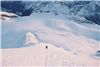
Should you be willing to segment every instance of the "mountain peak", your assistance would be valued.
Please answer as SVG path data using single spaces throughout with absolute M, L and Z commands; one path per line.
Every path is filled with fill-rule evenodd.
M 31 32 L 27 32 L 26 34 L 25 45 L 34 44 L 39 42 L 36 36 L 36 35 Z

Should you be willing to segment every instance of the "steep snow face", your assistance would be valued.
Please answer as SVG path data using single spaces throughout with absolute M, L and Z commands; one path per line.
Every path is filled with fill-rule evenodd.
M 97 0 L 96 2 L 92 2 L 83 7 L 78 13 L 79 15 L 85 17 L 86 19 L 96 23 L 97 24 L 99 24 L 100 26 L 100 18 L 99 20 L 100 16 L 100 4 L 99 6 L 100 2 L 99 0 L 97 4 Z
M 92 15 L 96 13 L 98 13 L 99 15 L 100 10 L 99 6 L 96 2 L 92 2 L 90 3 L 85 6 L 79 11 L 80 15 L 86 15 L 84 16 L 88 15 Z
M 13 47 L 17 48 L 24 45 L 21 44 L 30 43 L 30 42 L 33 43 L 37 43 L 38 39 L 37 41 L 38 38 L 40 42 L 45 42 L 55 44 L 57 46 L 59 46 L 69 50 L 69 49 L 73 49 L 73 48 L 77 49 L 80 45 L 81 48 L 81 45 L 80 44 L 84 45 L 84 48 L 81 49 L 84 50 L 86 45 L 88 44 L 89 45 L 95 45 L 95 47 L 99 46 L 96 44 L 100 44 L 97 42 L 100 41 L 99 34 L 100 33 L 99 29 L 100 27 L 98 26 L 99 27 L 92 25 L 93 26 L 89 27 L 91 25 L 84 25 L 84 26 L 80 24 L 78 24 L 69 20 L 66 20 L 64 16 L 60 16 L 58 15 L 56 16 L 52 14 L 45 14 L 47 13 L 40 14 L 34 13 L 30 16 L 28 17 L 16 18 L 18 19 L 12 19 L 16 21 L 13 21 L 13 23 L 2 23 L 2 47 L 5 48 L 15 48 Z M 26 32 L 28 31 L 32 31 L 30 32 L 35 33 L 33 35 L 29 33 Z M 72 45 L 76 45 L 78 46 L 77 48 Z M 89 46 L 89 49 L 91 49 L 91 46 Z M 83 40 L 85 42 L 82 42 Z M 6 20 L 5 22 L 7 22 Z M 9 20 L 8 22 L 10 22 Z M 82 41 L 80 41 L 81 39 Z
M 55 2 L 49 1 L 9 1 L 11 2 L 7 1 L 2 1 L 1 4 L 2 10 L 5 11 L 11 12 L 15 13 L 20 16 L 28 16 L 35 12 L 36 13 L 52 13 L 56 15 L 62 14 L 63 15 L 69 17 L 74 20 L 75 20 L 74 17 L 75 19 L 77 15 L 78 17 L 76 18 L 79 19 L 81 18 L 77 18 L 80 17 L 81 17 L 85 19 L 86 20 L 90 20 L 88 21 L 87 22 L 88 23 L 90 23 L 89 21 L 92 21 L 91 23 L 96 23 L 96 24 L 100 25 L 100 19 L 99 21 L 100 15 L 99 16 L 100 12 L 100 4 L 99 6 L 100 1 L 62 1 L 64 2 L 58 1 L 53 1 Z M 83 23 L 82 20 L 79 22 Z M 18 8 L 19 7 L 21 8 Z
M 25 45 L 35 44 L 39 42 L 36 37 L 35 35 L 30 32 L 27 32 L 26 34 L 26 38 L 24 46 Z

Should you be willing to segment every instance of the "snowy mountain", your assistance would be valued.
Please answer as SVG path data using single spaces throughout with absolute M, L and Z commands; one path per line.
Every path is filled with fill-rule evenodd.
M 100 4 L 99 6 L 100 2 L 98 1 L 63 1 L 65 2 L 59 1 L 53 1 L 55 2 L 49 1 L 16 1 L 18 2 L 12 1 L 2 1 L 1 4 L 2 10 L 5 11 L 16 13 L 17 15 L 24 16 L 28 16 L 34 12 L 39 13 L 43 12 L 46 13 L 52 13 L 56 15 L 61 14 L 65 16 L 67 16 L 67 18 L 69 17 L 75 20 L 79 19 L 81 20 L 80 22 L 84 23 L 82 22 L 84 21 L 79 18 L 78 17 L 80 17 L 81 17 L 85 19 L 85 22 L 89 23 L 93 23 L 100 24 L 100 19 L 99 21 L 100 15 L 99 16 L 100 12 Z M 78 16 L 77 18 L 76 16 L 77 16 Z M 90 21 L 87 21 L 88 20 Z
M 52 40 L 54 36 L 51 36 L 51 35 L 54 35 L 52 32 L 58 33 L 59 35 L 64 35 L 67 36 L 67 33 L 68 35 L 71 35 L 73 32 L 75 34 L 81 35 L 98 41 L 100 41 L 100 38 L 98 36 L 100 33 L 99 29 L 100 27 L 95 25 L 92 26 L 92 25 L 86 25 L 86 24 L 82 25 L 81 24 L 77 24 L 77 22 L 74 22 L 69 20 L 65 20 L 66 18 L 64 16 L 59 16 L 58 14 L 57 16 L 54 15 L 53 14 L 42 13 L 43 14 L 34 13 L 30 16 L 29 17 L 27 16 L 27 17 L 23 17 L 21 18 L 20 16 L 19 18 L 13 18 L 11 20 L 8 20 L 8 21 L 2 21 L 2 24 L 3 26 L 2 26 L 2 29 L 4 29 L 4 30 L 2 30 L 2 43 L 3 45 L 2 45 L 3 48 L 14 48 L 15 47 L 16 48 L 16 47 L 19 47 L 22 46 L 22 44 L 24 41 L 28 41 L 29 40 L 29 42 L 31 42 L 31 39 L 32 39 L 32 42 L 34 40 L 34 35 L 31 36 L 32 38 L 30 38 L 30 35 L 27 34 L 26 35 L 27 31 L 31 31 L 36 34 L 35 35 L 38 35 L 37 37 L 40 39 L 42 38 L 42 40 L 45 40 L 46 39 L 48 43 L 48 39 L 46 39 L 46 38 L 48 38 L 48 35 L 44 35 L 48 33 L 50 34 L 50 37 L 52 37 L 52 38 L 50 38 L 51 40 L 53 41 L 53 44 L 55 42 L 56 39 L 55 40 Z M 42 38 L 42 35 L 47 37 L 46 38 L 44 37 Z M 77 36 L 74 35 L 76 38 Z M 50 32 L 52 33 L 50 34 Z M 71 37 L 72 39 L 73 37 Z M 37 39 L 36 37 L 35 39 Z M 35 40 L 37 42 L 37 40 Z M 61 43 L 63 43 L 63 41 Z M 14 43 L 15 45 L 13 45 Z M 40 36 L 39 36 L 40 33 Z M 66 43 L 66 40 L 65 43 Z M 68 31 L 70 31 L 68 32 Z M 43 33 L 45 33 L 43 34 Z M 8 36 L 8 35 L 10 35 Z M 59 39 L 61 39 L 59 38 Z M 21 40 L 21 39 L 23 39 Z M 12 42 L 12 41 L 14 41 Z M 56 35 L 55 35 L 56 36 Z M 55 38 L 56 38 L 56 37 Z M 10 39 L 9 39 L 10 38 Z M 79 38 L 80 39 L 80 38 Z M 15 40 L 16 39 L 16 40 Z M 22 41 L 23 40 L 23 41 Z M 50 40 L 49 40 L 50 41 Z M 80 40 L 79 40 L 80 41 Z M 59 41 L 60 42 L 60 41 Z
M 0 52 L 2 52 L 2 57 L 0 57 L 0 66 L 25 66 L 31 67 L 42 66 L 44 67 L 49 66 L 61 66 L 59 67 L 68 66 L 99 66 L 100 52 L 100 30 L 100 26 L 95 24 L 87 24 L 88 22 L 91 23 L 95 23 L 90 20 L 84 19 L 87 18 L 89 16 L 93 15 L 93 17 L 96 11 L 97 15 L 99 13 L 99 9 L 95 9 L 97 8 L 96 4 L 97 5 L 99 6 L 99 2 L 83 1 L 82 2 L 78 1 L 58 2 L 59 1 L 55 2 L 42 1 L 44 2 L 38 1 L 34 2 L 28 1 L 15 1 L 17 2 L 11 1 L 2 1 L 2 11 L 8 11 L 0 14 L 0 15 L 4 14 L 6 16 L 2 16 L 5 18 L 9 18 L 9 20 L 2 20 L 1 36 L 2 40 L 2 44 L 0 48 Z M 15 18 L 11 16 L 17 16 L 19 17 Z M 90 8 L 91 9 L 87 10 L 89 6 Z M 93 4 L 95 5 L 90 5 Z M 15 7 L 16 5 L 16 9 Z
M 100 25 L 100 18 L 99 20 L 100 16 L 100 4 L 99 6 L 100 2 L 92 2 L 90 3 L 84 7 L 80 10 L 79 15 L 83 16 L 88 20 L 95 22 L 95 23 Z

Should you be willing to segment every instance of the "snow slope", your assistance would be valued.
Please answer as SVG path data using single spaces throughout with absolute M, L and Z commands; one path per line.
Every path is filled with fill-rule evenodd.
M 18 47 L 13 45 L 14 44 L 18 45 L 17 44 L 17 41 L 21 40 L 19 39 L 24 39 L 24 38 L 26 34 L 26 32 L 31 31 L 36 34 L 38 38 L 42 41 L 51 42 L 52 40 L 52 44 L 54 41 L 54 44 L 57 39 L 58 41 L 56 42 L 62 43 L 60 44 L 64 43 L 63 38 L 66 40 L 68 37 L 66 36 L 71 36 L 68 38 L 72 38 L 73 40 L 73 36 L 79 38 L 79 39 L 81 38 L 85 39 L 85 36 L 87 40 L 89 38 L 93 40 L 93 41 L 95 40 L 97 41 L 98 40 L 99 42 L 100 38 L 99 36 L 100 32 L 99 30 L 100 26 L 96 27 L 92 26 L 92 29 L 90 26 L 90 29 L 88 24 L 88 27 L 86 26 L 81 25 L 65 19 L 63 16 L 56 16 L 52 14 L 36 14 L 38 13 L 34 14 L 29 17 L 16 18 L 12 20 L 6 21 L 5 20 L 3 24 L 2 22 L 2 40 L 3 38 L 2 43 L 3 44 L 2 47 L 10 48 L 8 47 Z M 9 22 L 10 23 L 5 23 L 5 22 Z M 48 39 L 49 34 L 50 36 Z M 6 39 L 9 38 L 11 39 Z M 79 41 L 81 40 L 76 40 Z M 87 41 L 86 39 L 85 41 Z M 10 38 L 11 37 L 13 38 Z M 66 44 L 66 41 L 65 42 Z
M 63 48 L 59 48 L 54 46 L 53 44 L 43 43 L 38 43 L 40 44 L 36 44 L 33 46 L 24 48 L 8 49 L 2 50 L 3 53 L 1 54 L 3 54 L 2 59 L 3 57 L 2 65 L 5 66 L 44 66 L 42 67 L 49 66 L 80 66 L 78 65 L 84 66 L 88 66 L 86 65 L 91 66 L 97 66 L 99 62 L 98 61 L 100 60 L 96 60 L 96 59 L 85 55 L 81 53 L 76 54 L 72 52 L 64 50 Z M 47 46 L 48 46 L 48 49 L 44 48 Z
M 13 18 L 7 21 L 2 20 L 2 49 L 1 48 L 0 50 L 2 50 L 2 61 L 3 66 L 80 66 L 78 65 L 85 66 L 99 66 L 99 58 L 95 56 L 97 50 L 99 50 L 99 46 L 100 40 L 99 36 L 100 32 L 99 30 L 100 26 L 93 25 L 93 27 L 91 24 L 86 26 L 85 24 L 83 25 L 79 24 L 65 18 L 65 16 L 60 15 L 56 15 L 49 13 L 41 13 L 43 14 L 38 13 L 34 13 L 30 16 L 17 18 Z M 48 49 L 46 49 L 46 45 L 48 45 Z M 8 22 L 10 23 L 5 23 Z

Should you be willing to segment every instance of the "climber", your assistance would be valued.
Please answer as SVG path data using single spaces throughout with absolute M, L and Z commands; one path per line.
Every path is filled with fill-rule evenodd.
M 47 49 L 48 49 L 48 46 L 44 47 Z

